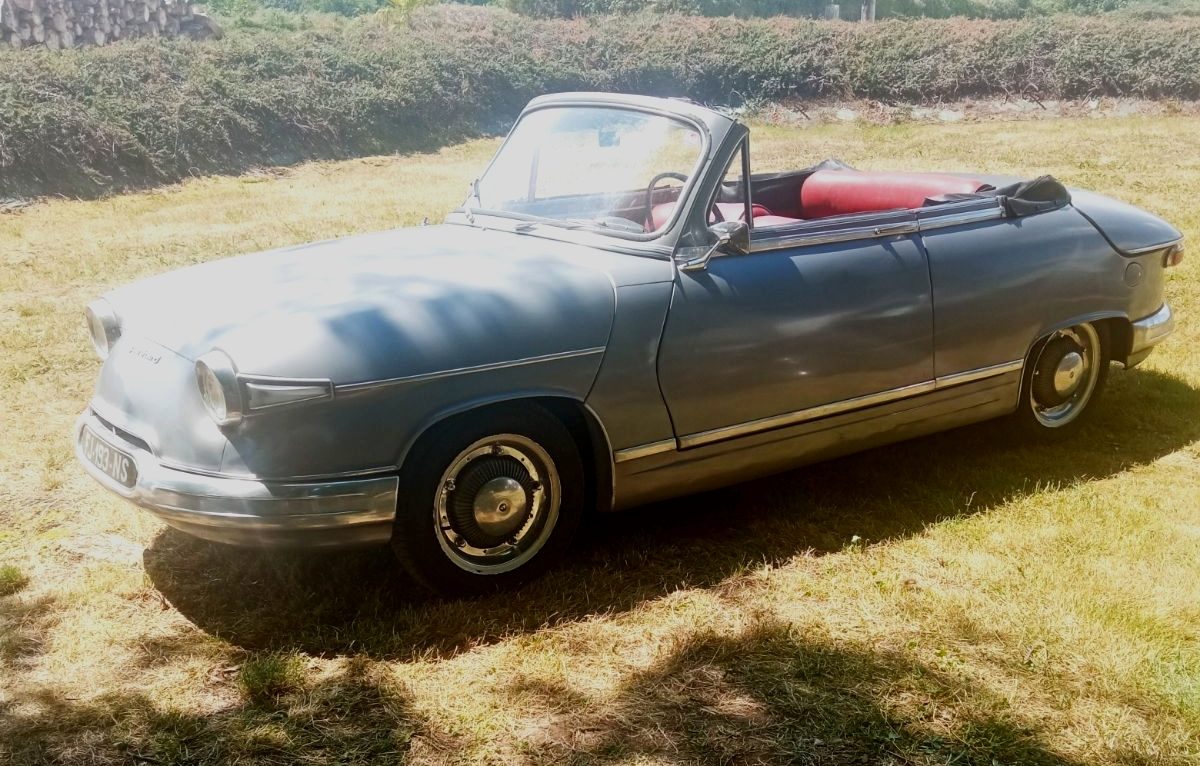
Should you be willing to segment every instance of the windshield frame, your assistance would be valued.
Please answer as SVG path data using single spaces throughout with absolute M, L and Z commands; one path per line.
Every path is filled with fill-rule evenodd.
M 472 183 L 472 194 L 456 212 L 467 212 L 468 208 L 471 214 L 510 219 L 528 224 L 552 226 L 557 229 L 598 233 L 609 237 L 637 242 L 649 242 L 662 238 L 672 231 L 690 206 L 691 198 L 709 161 L 711 138 L 708 126 L 700 119 L 679 113 L 638 104 L 625 104 L 602 101 L 574 101 L 567 102 L 551 102 L 530 106 L 522 112 L 485 168 Z M 604 226 L 599 224 L 565 220 L 495 209 L 469 206 L 470 201 L 477 198 L 474 192 L 475 184 L 489 172 L 524 119 L 535 112 L 547 109 L 568 109 L 573 108 L 610 109 L 615 111 L 638 112 L 673 120 L 697 131 L 701 140 L 696 162 L 688 175 L 688 180 L 681 188 L 677 204 L 668 223 L 655 231 L 638 233 Z

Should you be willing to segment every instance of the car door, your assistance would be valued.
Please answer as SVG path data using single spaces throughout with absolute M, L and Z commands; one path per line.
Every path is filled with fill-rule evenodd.
M 931 285 L 926 255 L 918 237 L 916 215 L 909 210 L 808 221 L 753 231 L 749 254 L 713 257 L 703 270 L 679 271 L 659 353 L 659 381 L 681 446 L 685 448 L 869 406 L 919 393 L 933 384 Z

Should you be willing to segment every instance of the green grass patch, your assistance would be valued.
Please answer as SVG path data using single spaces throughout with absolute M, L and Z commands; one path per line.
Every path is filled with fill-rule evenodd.
M 11 595 L 23 590 L 29 584 L 29 578 L 17 567 L 13 565 L 0 565 L 0 597 Z
M 303 658 L 291 653 L 268 652 L 250 658 L 241 666 L 238 676 L 239 685 L 248 699 L 255 702 L 263 702 L 299 691 L 303 688 L 306 674 L 306 665 Z

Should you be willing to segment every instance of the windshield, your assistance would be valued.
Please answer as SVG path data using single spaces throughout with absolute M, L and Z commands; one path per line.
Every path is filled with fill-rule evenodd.
M 680 195 L 698 162 L 703 144 L 698 129 L 677 119 L 624 109 L 596 107 L 554 107 L 535 110 L 521 119 L 478 184 L 475 202 L 480 209 L 551 220 L 570 225 L 594 226 L 605 230 L 637 234 L 659 231 L 669 223 Z

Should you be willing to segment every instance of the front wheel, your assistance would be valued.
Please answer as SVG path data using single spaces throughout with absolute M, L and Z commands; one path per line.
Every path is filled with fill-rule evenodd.
M 529 403 L 498 410 L 459 416 L 442 425 L 416 446 L 401 473 L 401 485 L 392 546 L 403 565 L 418 581 L 438 592 L 454 595 L 469 595 L 511 586 L 543 572 L 568 546 L 582 518 L 584 480 L 579 452 L 567 428 L 548 411 Z
M 1103 327 L 1088 323 L 1084 323 L 1057 331 L 1036 344 L 1026 365 L 1019 408 L 1014 417 L 1017 426 L 1027 434 L 1045 437 L 1058 437 L 1072 433 L 1092 410 L 1106 383 L 1110 361 L 1107 337 Z

